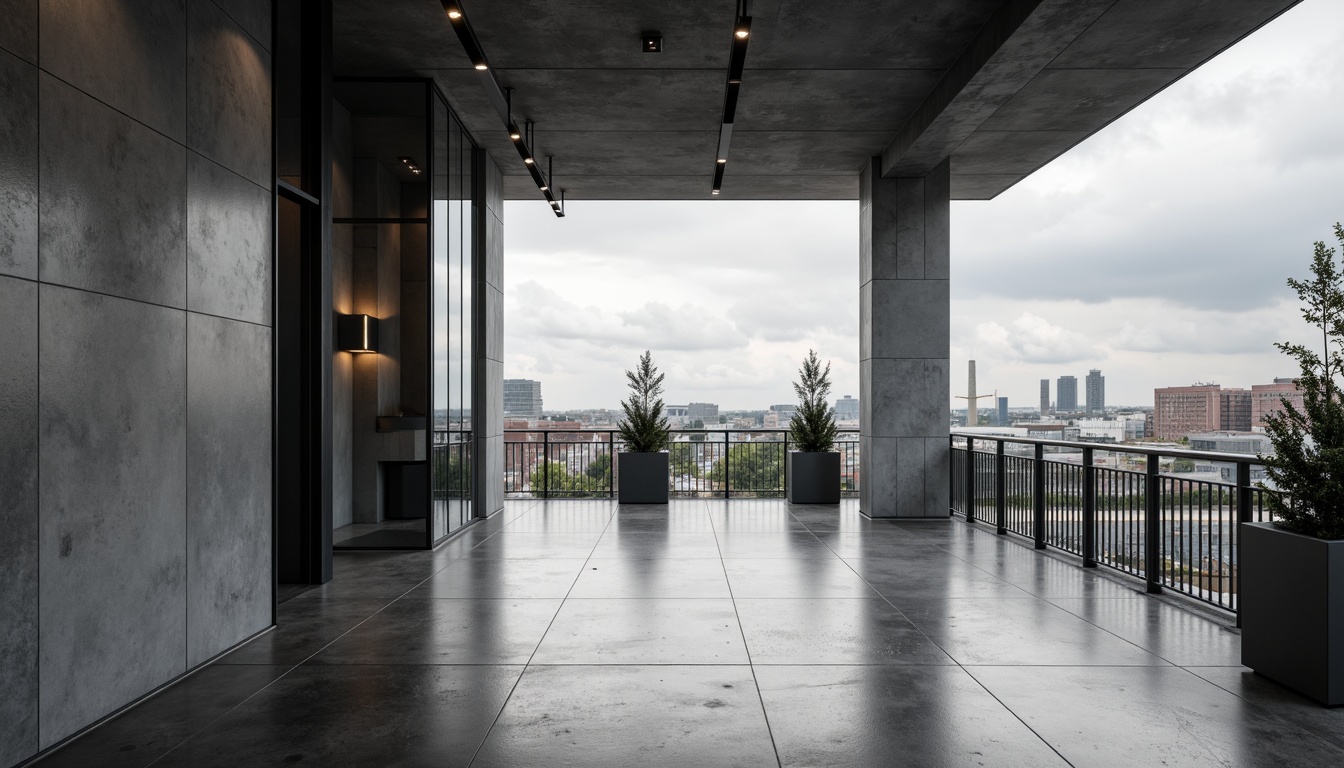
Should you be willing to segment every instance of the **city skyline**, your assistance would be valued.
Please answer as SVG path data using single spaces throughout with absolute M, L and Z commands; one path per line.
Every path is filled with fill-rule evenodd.
M 1238 387 L 1295 374 L 1295 368 L 1271 345 L 1278 340 L 1310 340 L 1285 279 L 1306 275 L 1313 241 L 1329 238 L 1331 224 L 1343 218 L 1336 183 L 1344 169 L 1344 4 L 1307 0 L 991 202 L 953 202 L 949 408 L 963 391 L 967 359 L 979 361 L 979 388 L 1024 404 L 1038 401 L 1039 380 L 1104 370 L 1108 405 L 1152 405 L 1152 389 L 1207 381 Z M 548 402 L 559 408 L 599 407 L 624 397 L 624 372 L 648 348 L 667 375 L 665 401 L 717 400 L 726 410 L 790 401 L 797 366 L 810 347 L 832 363 L 833 395 L 858 394 L 857 204 L 852 202 L 570 202 L 563 221 L 533 201 L 508 202 L 505 376 L 547 380 Z

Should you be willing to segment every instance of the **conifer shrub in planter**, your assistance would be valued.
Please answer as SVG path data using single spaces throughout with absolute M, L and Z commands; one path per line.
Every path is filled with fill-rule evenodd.
M 668 504 L 670 479 L 668 448 L 671 440 L 669 421 L 663 414 L 662 385 L 664 377 L 653 364 L 650 351 L 646 351 L 641 357 L 636 370 L 626 372 L 630 392 L 629 399 L 621 402 L 624 418 L 618 429 L 625 449 L 619 453 L 617 467 L 617 494 L 619 503 Z
M 841 491 L 840 452 L 833 450 L 837 431 L 833 411 L 828 402 L 831 386 L 829 381 L 830 363 L 822 368 L 815 351 L 810 350 L 799 371 L 799 379 L 793 385 L 799 400 L 799 406 L 790 423 L 789 436 L 794 448 L 786 456 L 786 484 L 788 502 L 796 504 L 839 504 Z
M 1304 397 L 1302 409 L 1285 399 L 1284 410 L 1266 418 L 1266 429 L 1276 453 L 1261 458 L 1277 493 L 1265 493 L 1266 504 L 1273 517 L 1272 523 L 1241 523 L 1239 574 L 1243 664 L 1271 679 L 1329 706 L 1344 704 L 1344 404 L 1339 385 L 1344 376 L 1344 276 L 1335 260 L 1336 250 L 1317 241 L 1309 281 L 1289 280 L 1302 302 L 1302 317 L 1321 332 L 1320 352 L 1301 344 L 1279 343 L 1275 346 L 1298 362 L 1301 372 L 1296 384 Z M 1344 228 L 1335 224 L 1335 236 L 1344 247 Z

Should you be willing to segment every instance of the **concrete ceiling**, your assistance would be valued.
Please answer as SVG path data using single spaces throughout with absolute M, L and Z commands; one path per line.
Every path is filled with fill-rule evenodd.
M 920 175 L 950 155 L 953 199 L 991 199 L 1291 6 L 1296 0 L 758 0 L 752 3 L 753 26 L 722 195 L 729 199 L 857 199 L 859 171 L 871 157 L 882 155 L 884 175 Z M 572 199 L 709 199 L 735 9 L 733 0 L 672 3 L 646 0 L 464 0 L 462 5 L 501 85 L 514 88 L 514 116 L 536 121 L 535 154 L 555 157 L 555 183 Z M 434 77 L 477 142 L 489 149 L 504 169 L 507 199 L 541 199 L 509 140 L 500 117 L 436 0 L 335 0 L 335 62 L 338 75 L 416 75 Z M 642 53 L 639 34 L 647 29 L 662 32 L 664 53 Z

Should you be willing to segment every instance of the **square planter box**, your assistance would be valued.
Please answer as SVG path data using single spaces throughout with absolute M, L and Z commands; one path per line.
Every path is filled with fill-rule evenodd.
M 1322 540 L 1281 530 L 1269 523 L 1244 523 L 1239 526 L 1242 538 L 1238 571 L 1242 632 L 1242 664 L 1262 675 L 1331 707 L 1344 704 L 1344 540 Z
M 840 452 L 810 452 L 792 451 L 786 455 L 786 481 L 788 502 L 796 504 L 839 504 L 841 495 Z
M 618 488 L 617 492 L 619 504 L 667 504 L 669 499 L 670 472 L 669 471 L 669 452 L 619 452 L 618 456 L 617 473 Z

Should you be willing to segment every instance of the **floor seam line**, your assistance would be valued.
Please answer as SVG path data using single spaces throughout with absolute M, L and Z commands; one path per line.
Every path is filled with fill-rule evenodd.
M 530 667 L 537 652 L 550 631 L 569 597 L 588 564 L 593 559 L 592 555 L 610 528 L 612 519 L 617 515 L 618 510 L 612 510 L 605 527 L 594 542 L 593 546 L 566 594 L 560 601 L 547 627 L 538 639 L 537 643 L 510 690 L 501 703 L 499 710 L 493 719 L 490 726 L 483 735 L 467 764 L 468 768 L 474 765 L 489 737 L 493 732 L 508 704 Z M 529 511 L 540 504 L 534 504 Z
M 749 668 L 753 678 L 753 683 L 757 693 L 763 717 L 778 766 L 782 768 L 782 761 L 773 731 L 756 672 L 755 666 L 740 615 L 722 554 L 722 549 L 719 541 L 717 527 L 711 515 L 710 522 L 720 555 L 719 560 L 728 588 L 740 634 L 742 638 Z
M 822 543 L 856 575 L 875 592 L 922 636 L 949 658 L 953 664 L 977 684 L 1002 707 L 1070 767 L 1074 765 L 1052 744 L 1033 728 L 1017 713 L 1009 707 L 982 682 L 977 678 L 957 659 L 912 620 L 885 595 L 878 590 L 843 557 L 842 557 L 823 540 Z M 1036 599 L 1044 599 L 1031 594 Z M 954 557 L 950 551 L 943 550 Z M 954 519 L 950 524 L 956 524 Z M 944 549 L 940 545 L 937 549 Z

